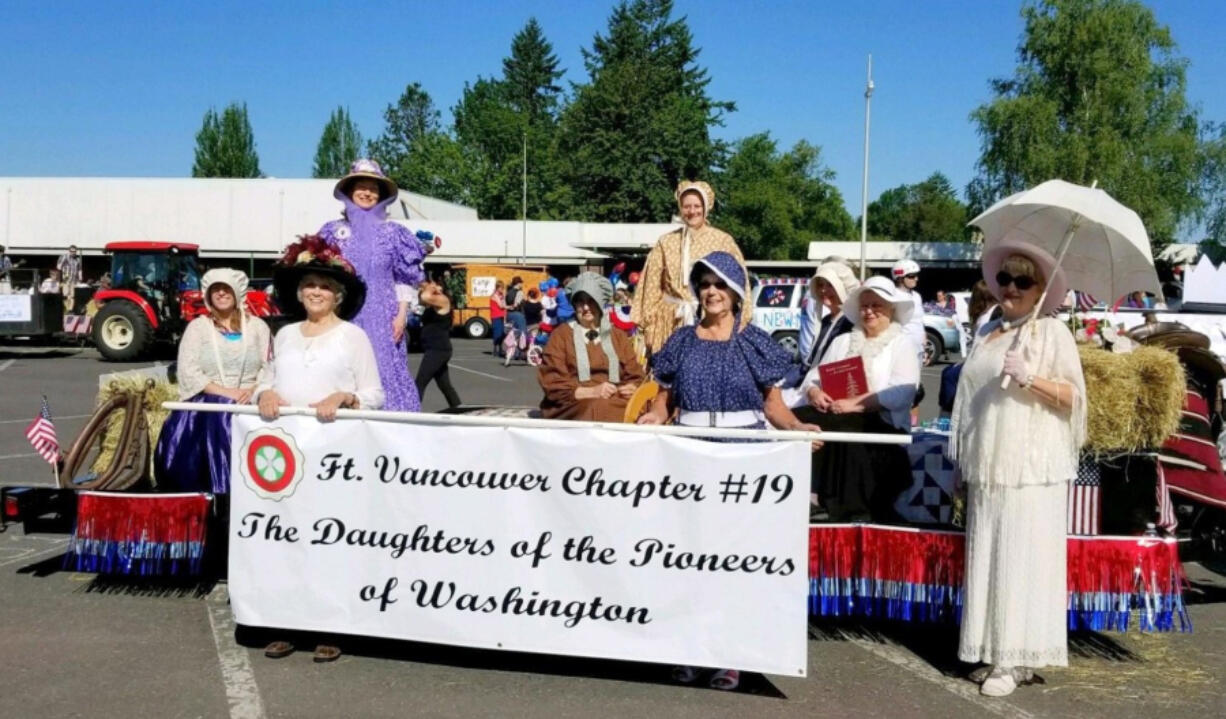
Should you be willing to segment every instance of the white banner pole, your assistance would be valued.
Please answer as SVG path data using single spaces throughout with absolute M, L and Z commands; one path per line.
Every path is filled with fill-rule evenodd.
M 839 432 L 820 432 L 694 427 L 678 425 L 645 425 L 473 415 L 422 413 L 340 409 L 337 413 L 337 419 L 366 419 L 413 424 L 570 429 L 598 428 L 614 431 L 690 437 L 732 439 L 750 439 L 764 441 L 811 441 L 874 444 L 909 445 L 912 441 L 912 435 Z M 252 405 L 227 405 L 184 402 L 162 402 L 162 408 L 172 410 L 258 415 L 258 408 Z M 280 407 L 281 416 L 315 416 L 314 408 L 296 407 Z

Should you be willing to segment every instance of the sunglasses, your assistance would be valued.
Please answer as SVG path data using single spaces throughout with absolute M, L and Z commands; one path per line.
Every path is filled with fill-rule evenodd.
M 905 279 L 918 279 L 919 275 L 918 273 L 914 273 L 912 274 L 908 274 L 903 277 Z
M 710 280 L 702 280 L 697 285 L 699 290 L 703 290 L 713 287 L 719 290 L 727 290 L 728 286 L 726 282 L 719 280 L 714 281 Z
M 1035 286 L 1037 282 L 1034 278 L 1024 275 L 1014 276 L 1009 273 L 1004 271 L 999 271 L 995 277 L 996 281 L 1002 289 L 1012 284 L 1020 291 L 1025 291 Z

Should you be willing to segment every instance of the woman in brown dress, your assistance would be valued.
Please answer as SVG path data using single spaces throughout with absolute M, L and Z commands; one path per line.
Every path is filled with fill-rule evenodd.
M 621 330 L 611 326 L 605 308 L 612 301 L 613 289 L 609 280 L 595 273 L 585 272 L 576 277 L 567 287 L 575 313 L 574 319 L 553 329 L 545 349 L 542 363 L 538 370 L 538 379 L 545 395 L 540 406 L 543 418 L 622 423 L 628 400 L 643 380 L 644 372 L 635 355 L 632 339 Z

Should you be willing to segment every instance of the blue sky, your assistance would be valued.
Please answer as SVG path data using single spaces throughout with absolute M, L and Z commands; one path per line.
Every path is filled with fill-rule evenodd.
M 346 104 L 367 139 L 382 132 L 382 111 L 412 81 L 422 82 L 448 121 L 465 82 L 499 73 L 513 34 L 533 15 L 541 24 L 571 82 L 585 80 L 580 49 L 605 28 L 612 2 L 536 0 L 353 3 L 307 2 L 102 2 L 5 0 L 0 15 L 0 176 L 189 176 L 196 132 L 206 109 L 237 101 L 248 103 L 263 172 L 274 177 L 307 177 L 321 129 L 335 106 Z M 676 14 L 686 16 L 711 76 L 711 96 L 738 104 L 718 134 L 730 140 L 767 129 L 785 147 L 802 138 L 819 146 L 853 215 L 859 212 L 866 54 L 874 56 L 870 198 L 897 184 L 915 182 L 940 169 L 961 189 L 972 178 L 980 144 L 967 114 L 989 97 L 988 80 L 1012 72 L 1021 26 L 1016 0 L 704 1 L 678 0 Z M 1226 4 L 1217 0 L 1164 0 L 1150 3 L 1189 60 L 1188 95 L 1207 118 L 1226 122 Z

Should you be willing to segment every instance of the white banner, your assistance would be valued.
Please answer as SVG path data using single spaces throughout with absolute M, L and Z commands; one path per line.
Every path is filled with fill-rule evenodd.
M 32 318 L 32 295 L 24 294 L 0 294 L 0 322 L 30 322 Z
M 357 634 L 483 648 L 730 668 L 796 676 L 806 675 L 809 449 L 807 442 L 725 443 L 582 428 L 572 430 L 428 426 L 344 419 L 328 425 L 307 417 L 284 417 L 270 424 L 250 415 L 233 415 L 229 589 L 236 620 L 245 625 Z

